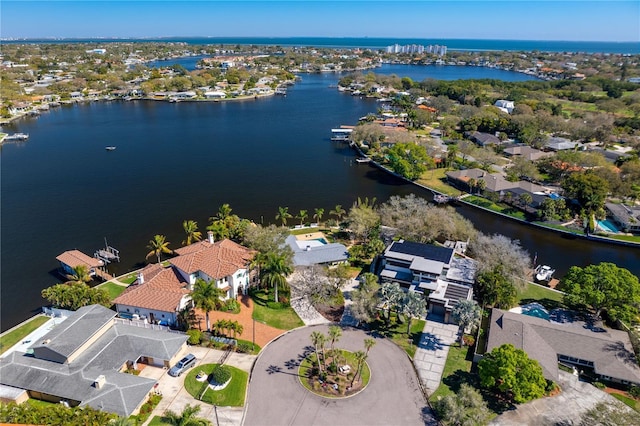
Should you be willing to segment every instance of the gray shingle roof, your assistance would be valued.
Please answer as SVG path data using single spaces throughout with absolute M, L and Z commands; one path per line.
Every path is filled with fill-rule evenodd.
M 593 329 L 580 322 L 565 324 L 551 322 L 540 318 L 504 311 L 494 308 L 492 314 L 487 351 L 506 343 L 510 343 L 526 351 L 530 357 L 539 361 L 548 378 L 557 379 L 557 355 L 563 355 L 593 362 L 595 373 L 640 384 L 640 369 L 635 358 L 627 333 L 610 329 Z
M 318 246 L 312 246 L 307 250 L 300 248 L 295 235 L 290 235 L 285 241 L 292 249 L 294 253 L 293 261 L 295 266 L 307 266 L 321 264 L 326 264 L 336 262 L 342 262 L 348 260 L 348 253 L 346 248 L 344 245 L 337 243 L 331 243 Z
M 0 361 L 0 384 L 28 390 L 42 392 L 73 401 L 79 401 L 81 406 L 86 405 L 94 408 L 116 413 L 121 416 L 129 416 L 147 396 L 155 384 L 154 380 L 118 372 L 127 361 L 134 362 L 141 356 L 153 358 L 158 361 L 172 359 L 181 349 L 187 338 L 185 334 L 147 329 L 124 324 L 114 324 L 111 317 L 109 327 L 95 342 L 85 349 L 71 363 L 58 363 L 15 352 Z M 81 326 L 79 318 L 86 318 L 91 323 L 91 315 L 87 316 L 87 312 L 99 312 L 106 308 L 84 310 L 69 318 L 54 329 L 84 335 L 95 326 Z M 92 385 L 99 375 L 105 375 L 105 384 L 99 389 Z M 72 341 L 80 340 L 71 335 L 65 337 Z M 76 322 L 64 325 L 75 318 Z M 107 313 L 102 312 L 103 319 Z
M 65 362 L 71 356 L 86 342 L 115 317 L 116 313 L 113 311 L 100 305 L 90 305 L 79 309 L 65 321 L 58 325 L 48 333 L 38 342 L 31 346 L 37 356 L 41 354 L 49 359 L 54 359 L 60 362 Z

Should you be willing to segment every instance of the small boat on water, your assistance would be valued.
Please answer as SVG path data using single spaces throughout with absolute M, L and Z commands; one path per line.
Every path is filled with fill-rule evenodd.
M 367 157 L 363 157 L 361 158 L 356 158 L 355 162 L 356 161 L 358 163 L 369 163 L 371 160 L 372 159 Z
M 552 269 L 550 266 L 546 265 L 538 265 L 534 270 L 536 274 L 535 277 L 537 281 L 550 281 L 552 277 L 555 272 L 555 269 Z
M 448 203 L 451 199 L 452 198 L 443 194 L 435 194 L 433 199 L 437 204 L 441 204 Z
M 29 137 L 29 135 L 24 133 L 13 133 L 15 134 L 8 135 L 5 137 L 5 141 L 24 141 L 28 139 Z
M 116 146 L 108 146 L 104 148 L 108 151 L 114 151 L 116 148 Z

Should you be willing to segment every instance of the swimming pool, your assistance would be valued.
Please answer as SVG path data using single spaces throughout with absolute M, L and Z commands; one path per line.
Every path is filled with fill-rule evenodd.
M 614 223 L 608 220 L 602 220 L 597 222 L 598 226 L 602 229 L 607 232 L 615 233 L 619 232 L 619 231 Z
M 320 243 L 325 245 L 329 243 L 328 242 L 325 238 L 317 238 L 313 240 L 316 241 L 320 242 Z
M 549 312 L 541 305 L 537 303 L 531 303 L 521 307 L 522 309 L 522 314 L 539 318 L 549 320 Z

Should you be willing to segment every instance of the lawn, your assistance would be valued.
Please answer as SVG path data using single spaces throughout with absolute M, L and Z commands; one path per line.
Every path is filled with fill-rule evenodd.
M 456 344 L 450 346 L 442 377 L 441 382 L 438 388 L 429 398 L 432 403 L 440 397 L 454 394 L 458 390 L 460 385 L 469 379 L 472 363 L 469 359 L 469 347 L 461 347 Z
M 270 291 L 264 290 L 253 291 L 251 295 L 254 302 L 253 318 L 258 321 L 282 330 L 288 330 L 305 325 L 302 321 L 290 306 L 279 306 L 273 302 L 273 295 Z M 279 291 L 279 299 L 288 295 Z
M 166 418 L 159 416 L 154 416 L 149 423 L 148 426 L 171 426 L 172 424 L 163 420 Z
M 511 216 L 518 219 L 523 220 L 527 220 L 524 212 L 513 207 L 497 204 L 488 199 L 474 195 L 469 196 L 464 198 L 464 201 L 496 212 Z
M 610 393 L 610 395 L 637 411 L 640 412 L 640 401 L 638 401 L 627 396 L 616 393 Z
M 310 370 L 313 370 L 318 364 L 315 352 L 311 354 L 301 362 L 298 371 L 301 384 L 308 390 L 319 395 L 326 397 L 334 397 L 338 398 L 348 396 L 354 393 L 360 392 L 363 388 L 367 386 L 370 380 L 371 372 L 369 366 L 366 361 L 362 364 L 361 371 L 359 378 L 359 383 L 353 390 L 347 389 L 354 374 L 358 363 L 354 353 L 336 348 L 336 350 L 340 355 L 336 360 L 338 365 L 348 365 L 352 367 L 352 371 L 346 375 L 337 372 L 333 373 L 325 371 L 327 374 L 325 381 L 330 384 L 335 383 L 340 387 L 335 391 L 332 389 L 323 389 L 317 381 L 320 377 L 316 374 L 311 382 Z M 325 369 L 333 362 L 334 358 L 330 355 L 331 351 L 327 351 Z
M 196 380 L 196 377 L 201 370 L 209 375 L 218 364 L 205 364 L 193 369 L 187 375 L 184 382 L 185 388 L 191 396 L 197 399 L 202 395 L 202 401 L 217 406 L 243 406 L 245 401 L 245 397 L 248 380 L 248 373 L 237 368 L 229 366 L 225 366 L 231 371 L 231 381 L 224 389 L 217 391 L 208 388 L 208 382 L 200 382 Z
M 111 282 L 105 282 L 105 283 L 98 286 L 98 287 L 107 291 L 109 295 L 110 300 L 112 300 L 119 296 L 127 287 Z
M 292 235 L 296 235 L 309 234 L 322 231 L 321 230 L 321 228 L 317 227 L 316 228 L 312 228 L 296 229 L 290 231 L 291 236 Z
M 50 319 L 49 317 L 43 315 L 39 315 L 34 317 L 28 322 L 24 324 L 12 331 L 0 336 L 0 354 L 4 352 L 22 340 L 28 335 Z
M 132 284 L 137 278 L 137 274 L 133 273 L 132 274 L 128 274 L 128 275 L 122 278 L 120 278 L 117 280 L 125 284 Z
M 389 326 L 385 323 L 384 319 L 380 318 L 373 321 L 368 324 L 371 331 L 380 333 L 381 335 L 390 339 L 397 345 L 403 349 L 412 359 L 415 354 L 416 348 L 419 343 L 425 323 L 425 320 L 413 320 L 410 335 L 406 335 L 407 326 L 406 322 L 398 323 L 396 314 L 394 312 L 391 316 L 391 320 Z
M 450 196 L 455 196 L 460 194 L 460 190 L 459 190 L 454 187 L 447 184 L 445 174 L 449 170 L 445 168 L 438 168 L 436 169 L 430 170 L 422 174 L 422 176 L 415 182 Z
M 517 298 L 518 304 L 522 305 L 533 302 L 537 302 L 549 309 L 552 309 L 563 306 L 563 293 L 555 291 L 554 290 L 537 285 L 529 283 L 523 291 L 518 291 Z

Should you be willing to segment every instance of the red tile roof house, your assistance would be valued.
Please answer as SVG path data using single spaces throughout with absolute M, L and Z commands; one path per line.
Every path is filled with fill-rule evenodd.
M 74 268 L 82 265 L 87 267 L 87 270 L 91 276 L 95 276 L 95 270 L 103 265 L 103 263 L 100 259 L 93 258 L 77 250 L 70 250 L 64 252 L 55 258 L 60 262 L 64 274 L 75 274 Z
M 190 304 L 190 294 L 197 279 L 200 278 L 208 282 L 214 281 L 217 287 L 226 291 L 226 298 L 234 298 L 246 292 L 250 284 L 255 281 L 255 276 L 251 273 L 250 264 L 256 252 L 227 239 L 216 242 L 210 236 L 208 241 L 203 241 L 175 250 L 178 256 L 169 260 L 171 266 L 167 267 L 157 264 L 151 264 L 140 271 L 137 281 L 131 285 L 113 301 L 121 317 L 146 318 L 149 322 L 172 326 L 177 325 L 178 313 Z

